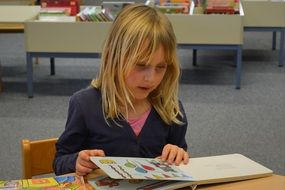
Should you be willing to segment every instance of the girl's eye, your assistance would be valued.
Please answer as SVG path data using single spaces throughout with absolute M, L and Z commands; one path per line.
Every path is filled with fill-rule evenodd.
M 136 66 L 141 67 L 145 67 L 147 65 L 143 64 L 136 64 Z
M 137 69 L 143 69 L 147 67 L 148 66 L 144 63 L 138 63 L 135 65 Z
M 158 65 L 157 68 L 161 69 L 165 69 L 166 67 L 166 65 Z
M 167 66 L 165 65 L 158 65 L 156 68 L 157 71 L 161 71 L 165 70 Z

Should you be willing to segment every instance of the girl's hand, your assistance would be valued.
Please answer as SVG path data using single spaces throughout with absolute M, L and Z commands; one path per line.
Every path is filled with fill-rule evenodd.
M 76 168 L 75 166 L 76 172 L 76 174 L 80 176 L 86 175 L 92 171 L 94 169 L 98 168 L 90 159 L 91 156 L 105 156 L 105 154 L 103 150 L 95 149 L 93 150 L 83 150 L 79 152 L 76 162 Z
M 179 165 L 182 161 L 185 165 L 186 164 L 189 162 L 189 155 L 184 149 L 179 147 L 175 145 L 169 144 L 168 144 L 164 146 L 161 157 L 160 157 L 162 161 L 166 161 L 170 164 L 176 163 L 175 164 L 175 165 Z

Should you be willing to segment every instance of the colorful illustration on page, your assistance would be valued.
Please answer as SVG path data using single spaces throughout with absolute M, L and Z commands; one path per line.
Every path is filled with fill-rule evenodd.
M 166 162 L 161 161 L 157 159 L 137 158 L 132 158 L 112 157 L 98 158 L 97 156 L 95 163 L 111 177 L 117 179 L 143 179 L 166 180 L 176 180 L 191 181 L 193 178 L 182 171 L 177 167 L 175 165 L 171 165 Z
M 122 190 L 120 189 L 127 190 L 143 190 L 158 189 L 162 188 L 166 185 L 178 183 L 175 181 L 162 181 L 148 180 L 128 179 L 130 180 L 124 179 L 113 179 L 108 176 L 100 176 L 92 179 L 88 179 L 88 183 L 92 186 L 97 190 Z

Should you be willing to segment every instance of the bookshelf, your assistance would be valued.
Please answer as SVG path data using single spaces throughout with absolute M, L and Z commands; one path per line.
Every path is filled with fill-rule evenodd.
M 27 83 L 28 97 L 33 97 L 33 76 L 32 59 L 35 57 L 42 57 L 55 58 L 59 57 L 72 58 L 99 58 L 102 50 L 103 43 L 105 39 L 109 29 L 112 23 L 110 22 L 47 22 L 33 21 L 29 21 L 25 23 L 25 45 L 27 61 Z M 51 64 L 51 70 L 55 70 L 54 69 Z
M 236 71 L 235 88 L 240 90 L 241 82 L 242 51 L 243 37 L 243 16 L 244 16 L 242 7 L 240 4 L 240 13 L 232 15 L 222 14 L 201 14 L 200 11 L 193 7 L 193 2 L 190 9 L 190 15 L 178 14 L 171 14 L 167 15 L 169 19 L 172 23 L 177 39 L 178 43 L 178 47 L 183 48 L 193 49 L 193 58 L 192 62 L 195 67 L 197 60 L 197 49 L 212 49 L 231 50 L 235 50 L 235 55 L 234 60 L 236 64 Z
M 179 44 L 232 44 L 243 44 L 243 34 L 242 15 L 206 15 L 200 14 L 188 15 L 176 14 L 178 15 L 172 14 L 174 15 L 167 15 L 173 26 Z M 232 27 L 226 27 L 230 25 Z
M 284 65 L 285 55 L 285 1 L 279 0 L 242 0 L 242 4 L 244 9 L 245 15 L 243 20 L 244 28 L 245 32 L 272 32 L 273 34 L 272 49 L 275 50 L 276 48 L 276 33 L 280 33 L 279 51 L 278 60 L 278 66 L 281 67 Z
M 243 21 L 245 27 L 285 27 L 285 1 L 257 0 L 242 0 L 242 3 L 245 14 Z
M 38 6 L 29 6 L 25 5 L 21 6 L 7 5 L 3 6 L 0 6 L 0 23 L 19 23 L 23 24 L 26 21 L 34 19 L 37 15 L 40 9 L 40 7 Z
M 24 22 L 28 20 L 34 19 L 38 13 L 41 7 L 37 6 L 25 6 L 27 5 L 19 6 L 10 5 L 6 5 L 4 6 L 0 6 L 0 32 L 23 32 L 24 30 Z
M 36 0 L 0 0 L 0 5 L 34 5 Z
M 101 53 L 103 44 L 105 38 L 112 23 L 110 22 L 95 22 L 97 23 L 89 22 L 38 22 L 30 21 L 25 23 L 25 47 L 27 52 L 42 52 L 49 53 L 53 52 L 70 53 Z
M 98 57 L 101 53 L 104 40 L 112 23 L 110 22 L 45 22 L 32 20 L 25 22 L 25 46 L 27 54 L 27 60 L 28 78 L 27 82 L 28 90 L 28 97 L 33 97 L 33 81 L 32 58 L 37 57 L 69 57 L 73 56 L 80 57 Z M 179 46 L 181 47 L 193 49 L 215 49 L 236 50 L 236 55 L 235 60 L 237 65 L 236 70 L 236 79 L 235 86 L 238 90 L 240 87 L 241 63 L 241 46 L 243 42 L 243 34 L 242 15 L 227 15 L 179 14 L 167 14 L 167 16 L 173 25 L 174 31 L 176 35 Z M 226 27 L 230 25 L 233 27 Z

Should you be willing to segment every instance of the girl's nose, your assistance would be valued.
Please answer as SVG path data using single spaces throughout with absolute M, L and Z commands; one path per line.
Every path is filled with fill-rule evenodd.
M 150 81 L 154 78 L 154 74 L 155 74 L 154 68 L 150 67 L 148 67 L 145 71 L 144 80 L 149 81 Z

